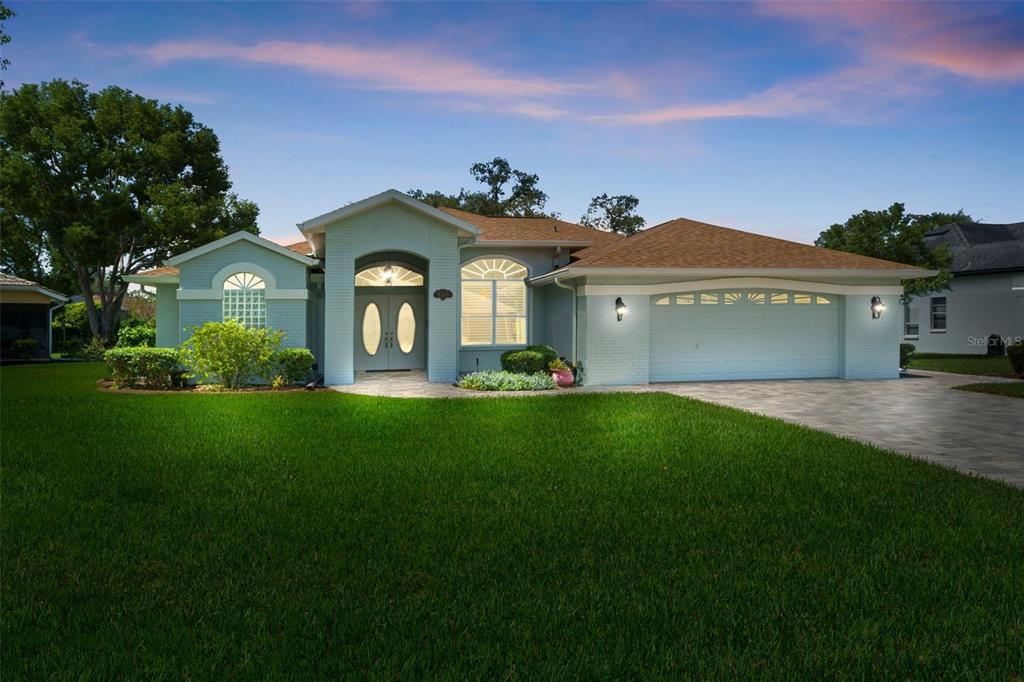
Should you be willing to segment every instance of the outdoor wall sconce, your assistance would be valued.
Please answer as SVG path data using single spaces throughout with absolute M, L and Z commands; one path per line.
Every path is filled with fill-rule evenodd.
M 872 319 L 876 319 L 880 318 L 886 307 L 884 303 L 880 297 L 874 296 L 871 301 L 871 309 Z
M 390 263 L 388 263 L 382 272 L 382 276 L 384 280 L 386 286 L 390 286 L 391 283 L 394 277 L 394 271 Z
M 615 302 L 615 309 L 617 321 L 622 321 L 623 317 L 628 311 L 628 307 L 623 301 L 621 297 L 618 297 Z

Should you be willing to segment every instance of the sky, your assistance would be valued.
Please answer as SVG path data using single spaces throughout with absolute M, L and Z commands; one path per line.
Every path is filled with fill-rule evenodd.
M 649 226 L 680 216 L 810 243 L 826 227 L 864 209 L 882 209 L 899 200 L 913 212 L 964 210 L 984 222 L 1024 221 L 1024 3 L 875 3 L 871 2 L 581 3 L 33 3 L 10 1 L 7 87 L 59 78 L 81 80 L 95 90 L 114 84 L 165 102 L 181 104 L 218 134 L 236 193 L 259 204 L 261 234 L 282 242 L 297 241 L 296 223 L 390 188 L 454 191 L 475 188 L 468 166 L 503 155 L 514 167 L 538 174 L 551 211 L 576 222 L 595 194 L 634 194 Z

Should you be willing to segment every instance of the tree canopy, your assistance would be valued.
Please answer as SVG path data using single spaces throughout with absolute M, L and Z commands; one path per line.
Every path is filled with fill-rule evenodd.
M 624 195 L 610 196 L 606 194 L 602 194 L 593 198 L 586 212 L 580 220 L 580 224 L 594 228 L 609 231 L 628 236 L 642 230 L 645 224 L 645 219 L 635 213 L 639 203 L 639 199 L 632 195 Z
M 887 209 L 878 211 L 866 210 L 852 216 L 846 222 L 834 224 L 820 234 L 815 244 L 819 246 L 893 261 L 940 271 L 934 278 L 904 280 L 904 300 L 949 288 L 951 273 L 952 255 L 946 247 L 930 248 L 924 238 L 925 233 L 940 226 L 959 221 L 973 221 L 963 210 L 953 213 L 934 212 L 927 214 L 909 214 L 902 203 L 895 203 Z
M 71 277 L 84 297 L 93 336 L 111 341 L 116 333 L 117 314 L 128 287 L 123 277 L 155 266 L 168 257 L 242 229 L 256 233 L 257 206 L 234 195 L 216 135 L 182 107 L 163 104 L 114 86 L 92 93 L 82 82 L 58 80 L 37 84 L 27 84 L 10 93 L 0 94 L 0 183 L 5 188 L 0 199 L 0 261 L 13 272 L 44 281 Z
M 495 157 L 492 161 L 475 163 L 470 168 L 470 173 L 477 182 L 485 186 L 484 190 L 469 191 L 463 188 L 458 194 L 449 194 L 439 191 L 410 190 L 408 194 L 414 198 L 435 207 L 455 208 L 486 216 L 545 217 L 544 208 L 549 196 L 539 188 L 539 175 L 513 169 L 508 161 L 501 157 Z

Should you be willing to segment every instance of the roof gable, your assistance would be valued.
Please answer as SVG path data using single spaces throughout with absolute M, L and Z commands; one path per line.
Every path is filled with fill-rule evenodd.
M 303 222 L 296 225 L 305 234 L 323 232 L 328 224 L 334 223 L 367 211 L 390 202 L 395 202 L 427 215 L 439 221 L 452 227 L 466 236 L 475 236 L 478 232 L 477 227 L 471 223 L 419 201 L 395 189 L 390 189 L 381 193 L 347 205 Z
M 718 226 L 679 217 L 615 243 L 586 251 L 572 267 L 588 267 L 742 269 L 839 269 L 862 270 L 908 270 L 911 266 L 880 259 L 848 253 Z
M 142 271 L 130 276 L 126 276 L 125 280 L 133 283 L 146 284 L 175 283 L 179 281 L 180 269 L 174 266 L 163 266 L 148 270 Z M 283 248 L 293 251 L 301 255 L 310 255 L 312 252 L 312 247 L 308 241 L 303 241 L 283 246 Z
M 295 249 L 286 247 L 244 231 L 239 231 L 166 260 L 166 265 L 177 266 L 194 258 L 198 257 L 239 241 L 245 241 L 272 251 L 302 263 L 308 266 L 315 266 L 318 261 L 300 253 Z

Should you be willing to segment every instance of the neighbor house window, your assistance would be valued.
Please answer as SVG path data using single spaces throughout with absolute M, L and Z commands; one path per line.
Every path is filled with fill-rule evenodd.
M 526 285 L 527 269 L 517 262 L 502 258 L 481 258 L 464 265 L 461 270 L 461 343 L 465 346 L 510 345 L 525 345 L 527 332 L 526 317 Z
M 947 301 L 946 297 L 934 297 L 930 299 L 930 307 L 931 329 L 933 332 L 940 331 L 945 331 L 947 327 Z
M 918 337 L 919 333 L 918 312 L 917 308 L 911 308 L 910 305 L 904 305 L 904 337 Z
M 235 320 L 250 328 L 261 328 L 266 326 L 266 314 L 265 283 L 261 278 L 251 273 L 236 273 L 225 279 L 223 287 L 223 300 L 222 307 L 224 320 Z

